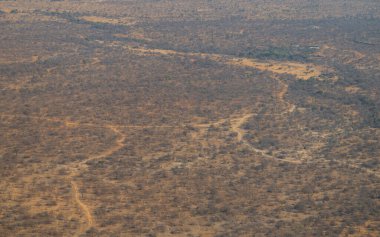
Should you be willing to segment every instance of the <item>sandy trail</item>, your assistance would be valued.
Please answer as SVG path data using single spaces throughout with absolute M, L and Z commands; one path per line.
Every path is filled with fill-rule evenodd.
M 255 115 L 260 115 L 260 113 L 247 113 L 242 116 L 234 119 L 231 119 L 231 129 L 232 131 L 237 133 L 237 139 L 240 143 L 241 142 L 247 146 L 251 150 L 257 153 L 266 158 L 288 162 L 288 163 L 299 164 L 302 162 L 298 160 L 286 159 L 288 158 L 279 159 L 267 154 L 266 153 L 265 151 L 254 147 L 248 142 L 244 139 L 246 132 L 245 130 L 241 128 L 247 121 Z M 278 92 L 274 92 L 276 93 L 277 100 L 286 105 L 287 109 L 284 111 L 280 113 L 276 114 L 271 114 L 274 115 L 279 115 L 279 116 L 292 113 L 296 108 L 296 106 L 295 105 L 288 102 L 284 99 L 285 96 L 288 91 L 288 85 L 276 77 L 275 79 L 283 86 L 281 88 Z
M 82 165 L 88 162 L 89 161 L 97 160 L 100 159 L 105 158 L 111 155 L 122 148 L 126 139 L 126 137 L 120 130 L 117 126 L 110 125 L 106 125 L 105 127 L 113 131 L 118 137 L 116 141 L 115 140 L 115 145 L 97 155 L 91 156 L 89 158 L 82 161 L 79 163 Z
M 238 141 L 242 141 L 244 136 L 247 133 L 240 127 L 249 120 L 253 115 L 253 114 L 248 113 L 250 114 L 245 114 L 245 115 L 241 117 L 236 119 L 232 119 L 231 122 L 231 127 L 232 131 L 236 132 L 237 134 L 237 139 Z
M 62 123 L 67 127 L 75 127 L 82 126 L 102 128 L 106 128 L 110 130 L 117 135 L 117 138 L 114 145 L 100 153 L 96 155 L 90 156 L 86 159 L 79 162 L 75 162 L 66 168 L 70 169 L 70 173 L 67 178 L 70 180 L 72 190 L 73 198 L 83 213 L 86 219 L 86 226 L 81 226 L 76 235 L 77 236 L 86 231 L 94 225 L 95 221 L 91 211 L 90 207 L 81 200 L 81 193 L 76 182 L 74 181 L 74 177 L 78 175 L 89 167 L 85 164 L 89 161 L 106 158 L 122 148 L 126 139 L 126 135 L 122 133 L 121 128 L 145 128 L 145 126 L 134 125 L 128 126 L 106 125 L 102 125 L 91 123 L 83 123 L 71 121 L 65 118 L 43 117 L 23 115 L 17 115 L 1 114 L 0 117 L 13 118 L 22 117 L 26 117 L 34 119 L 40 119 L 51 122 L 58 122 Z
M 166 128 L 183 127 L 186 125 L 172 126 L 164 125 L 160 126 L 150 125 L 104 125 L 92 123 L 84 123 L 72 121 L 65 118 L 43 117 L 24 115 L 19 115 L 1 114 L 0 116 L 9 118 L 20 117 L 39 119 L 52 122 L 63 122 L 66 127 L 71 127 L 83 126 L 101 128 L 106 128 L 114 132 L 118 137 L 112 147 L 96 155 L 90 156 L 86 159 L 78 163 L 74 163 L 70 168 L 71 172 L 69 176 L 72 188 L 73 198 L 82 211 L 86 219 L 87 225 L 80 228 L 78 236 L 93 226 L 95 222 L 89 206 L 82 202 L 80 198 L 81 194 L 77 184 L 73 179 L 76 175 L 80 174 L 82 169 L 88 169 L 86 163 L 90 161 L 106 158 L 121 149 L 127 137 L 119 130 L 123 128 Z M 154 50 L 153 53 L 158 53 L 166 55 L 178 54 L 182 55 L 207 57 L 217 61 L 224 61 L 229 64 L 237 66 L 254 67 L 263 70 L 268 70 L 277 73 L 285 73 L 280 69 L 273 69 L 266 63 L 259 62 L 252 59 L 244 59 L 234 58 L 226 59 L 226 56 L 213 54 L 181 53 L 175 51 L 165 50 Z M 268 159 L 296 164 L 303 163 L 299 160 L 286 159 L 277 159 L 276 157 L 269 155 L 263 150 L 254 147 L 247 141 L 244 138 L 246 131 L 241 128 L 251 117 L 261 113 L 246 113 L 239 117 L 230 119 L 231 127 L 231 131 L 236 132 L 238 141 L 241 142 L 252 151 Z M 280 90 L 276 94 L 277 100 L 286 105 L 287 109 L 276 115 L 284 115 L 292 112 L 296 109 L 295 105 L 290 103 L 284 99 L 288 89 L 288 85 L 279 79 L 275 78 L 282 85 Z M 318 71 L 311 72 L 302 65 L 287 64 L 280 67 L 285 67 L 289 70 L 297 68 L 297 73 L 293 74 L 300 79 L 304 80 L 318 75 Z M 207 128 L 212 125 L 217 126 L 229 120 L 227 119 L 222 119 L 210 124 L 196 124 L 193 126 L 200 128 Z M 367 169 L 363 169 L 368 173 L 379 177 L 379 173 Z M 138 49 L 141 53 L 152 53 L 152 50 Z M 353 168 L 362 170 L 360 166 L 345 164 Z
M 244 139 L 246 132 L 245 130 L 241 128 L 245 122 L 246 123 L 253 115 L 256 115 L 253 113 L 247 113 L 240 117 L 231 119 L 230 121 L 231 123 L 231 131 L 236 132 L 237 134 L 237 140 L 242 143 L 252 151 L 266 158 L 278 161 L 282 161 L 295 164 L 300 164 L 304 162 L 300 160 L 296 160 L 285 158 L 279 159 L 273 156 L 266 154 L 265 150 L 263 150 L 253 147 L 249 142 Z M 343 161 L 337 160 L 333 160 L 339 163 L 340 165 L 345 166 L 345 165 L 351 168 L 352 169 L 357 169 L 365 172 L 368 174 L 374 175 L 375 177 L 380 178 L 380 174 L 378 172 L 371 170 L 367 168 L 360 167 L 359 165 L 350 164 Z M 330 160 L 322 159 L 324 160 L 319 160 L 320 162 L 327 163 L 331 162 Z
M 296 108 L 297 107 L 293 104 L 289 102 L 284 99 L 286 94 L 287 94 L 288 90 L 288 84 L 287 84 L 283 82 L 279 79 L 277 79 L 282 86 L 280 90 L 277 93 L 277 97 L 279 101 L 285 104 L 286 104 L 287 108 L 288 109 L 281 114 L 292 113 Z
M 247 122 L 253 115 L 254 114 L 249 113 L 240 117 L 233 119 L 230 120 L 231 124 L 231 129 L 232 131 L 237 133 L 237 140 L 242 143 L 252 151 L 256 153 L 261 155 L 263 157 L 274 160 L 279 161 L 284 161 L 290 163 L 296 164 L 300 164 L 302 162 L 301 161 L 284 158 L 285 159 L 279 159 L 267 154 L 266 153 L 265 151 L 254 147 L 247 141 L 244 138 L 246 132 L 245 130 L 241 128 L 243 124 Z
M 282 61 L 268 60 L 264 61 L 251 58 L 236 57 L 229 55 L 218 54 L 212 53 L 204 53 L 184 52 L 172 50 L 160 49 L 155 49 L 143 48 L 124 46 L 124 48 L 128 50 L 137 54 L 144 55 L 164 55 L 168 56 L 173 55 L 186 57 L 190 56 L 204 58 L 213 61 L 235 66 L 255 68 L 259 70 L 265 71 L 269 71 L 276 74 L 289 74 L 294 76 L 298 79 L 303 80 L 307 80 L 311 78 L 320 76 L 324 68 L 320 66 L 308 63 L 302 63 L 290 61 Z
M 71 178 L 72 190 L 75 200 L 78 205 L 82 210 L 86 218 L 87 222 L 87 226 L 81 228 L 79 233 L 83 233 L 94 225 L 95 221 L 91 213 L 91 210 L 89 206 L 80 200 L 80 196 L 81 194 L 76 183 L 72 180 L 76 175 L 80 174 L 83 169 L 88 169 L 87 162 L 95 160 L 102 159 L 108 157 L 119 150 L 124 147 L 124 143 L 126 139 L 126 135 L 121 132 L 119 126 L 109 125 L 105 125 L 101 127 L 107 128 L 114 132 L 118 137 L 116 140 L 114 145 L 102 152 L 96 155 L 90 156 L 86 159 L 77 163 L 73 164 L 77 166 L 71 167 L 71 173 L 69 177 Z
M 81 194 L 77 185 L 75 181 L 71 181 L 71 182 L 73 197 L 75 201 L 82 211 L 86 218 L 87 224 L 87 226 L 82 226 L 79 231 L 78 236 L 79 234 L 84 232 L 88 229 L 92 227 L 94 222 L 94 219 L 88 206 L 82 202 L 80 198 Z

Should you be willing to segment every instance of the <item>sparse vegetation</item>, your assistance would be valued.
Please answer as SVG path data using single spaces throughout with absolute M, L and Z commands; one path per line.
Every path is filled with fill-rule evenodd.
M 250 0 L 193 0 L 100 1 L 21 0 L 0 2 L 0 236 L 369 236 L 380 236 L 380 113 L 380 67 L 379 29 L 380 19 L 380 2 L 369 0 L 358 1 Z

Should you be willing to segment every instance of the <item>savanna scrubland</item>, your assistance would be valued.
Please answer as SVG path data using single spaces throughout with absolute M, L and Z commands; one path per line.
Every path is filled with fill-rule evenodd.
M 379 236 L 380 228 L 380 66 L 380 2 L 373 0 L 354 1 L 248 0 L 228 1 L 224 0 L 194 1 L 175 0 L 35 1 L 0 1 L 0 236 Z

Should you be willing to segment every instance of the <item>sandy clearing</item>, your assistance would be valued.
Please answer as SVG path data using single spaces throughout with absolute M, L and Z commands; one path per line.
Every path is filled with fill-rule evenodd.
M 110 24 L 119 25 L 123 25 L 128 26 L 132 25 L 136 23 L 137 22 L 129 18 L 113 18 L 94 16 L 83 16 L 78 19 L 80 19 L 88 22 L 99 23 Z
M 228 55 L 217 54 L 197 53 L 189 53 L 172 50 L 158 49 L 137 48 L 131 47 L 126 46 L 125 48 L 131 51 L 141 55 L 149 55 L 153 54 L 164 55 L 192 56 L 204 58 L 214 61 L 236 66 L 245 67 L 249 67 L 264 71 L 269 71 L 276 74 L 289 74 L 294 76 L 300 80 L 307 80 L 321 75 L 324 68 L 316 65 L 303 63 L 284 61 L 276 61 L 272 60 L 264 61 L 248 58 L 233 57 Z

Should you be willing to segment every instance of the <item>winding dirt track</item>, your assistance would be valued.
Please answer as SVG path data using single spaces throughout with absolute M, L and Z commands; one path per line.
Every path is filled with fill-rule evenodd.
M 95 220 L 92 214 L 90 207 L 81 200 L 82 195 L 79 189 L 78 184 L 74 181 L 74 177 L 78 175 L 89 167 L 85 164 L 89 161 L 91 161 L 105 158 L 111 155 L 121 149 L 124 145 L 124 141 L 126 140 L 126 136 L 119 130 L 122 128 L 145 128 L 148 126 L 138 125 L 125 126 L 111 125 L 102 125 L 91 123 L 85 123 L 75 122 L 65 119 L 50 117 L 43 117 L 23 115 L 17 115 L 1 114 L 0 117 L 13 118 L 19 117 L 43 120 L 51 122 L 59 122 L 63 123 L 66 127 L 74 127 L 83 126 L 101 128 L 105 128 L 110 130 L 117 135 L 117 138 L 114 145 L 100 153 L 96 155 L 90 156 L 86 159 L 79 162 L 75 162 L 66 168 L 70 169 L 70 173 L 67 177 L 71 185 L 72 192 L 73 198 L 77 205 L 81 210 L 83 214 L 86 219 L 86 226 L 81 226 L 75 236 L 79 236 L 85 232 L 89 229 L 95 224 Z
M 84 232 L 88 229 L 92 227 L 94 222 L 94 219 L 88 206 L 82 202 L 80 198 L 81 194 L 79 190 L 78 186 L 75 181 L 72 180 L 71 182 L 73 197 L 75 201 L 83 212 L 86 218 L 87 222 L 87 226 L 82 226 L 77 234 L 78 236 L 79 234 Z
M 101 127 L 107 128 L 114 132 L 118 137 L 115 142 L 115 145 L 105 150 L 99 154 L 91 156 L 84 160 L 78 163 L 76 163 L 77 167 L 71 167 L 72 172 L 69 177 L 71 181 L 72 190 L 74 195 L 74 199 L 78 205 L 82 210 L 86 218 L 87 226 L 81 228 L 79 234 L 84 232 L 93 226 L 95 222 L 94 218 L 92 215 L 90 207 L 83 202 L 82 202 L 80 198 L 81 194 L 75 181 L 73 180 L 75 176 L 79 174 L 82 168 L 87 169 L 88 168 L 86 164 L 87 162 L 95 160 L 103 159 L 113 154 L 119 150 L 124 147 L 124 143 L 127 137 L 120 131 L 119 126 L 111 125 L 105 125 Z M 85 125 L 94 127 L 93 124 L 85 124 Z
M 293 113 L 296 108 L 296 106 L 285 100 L 285 96 L 288 91 L 288 84 L 285 83 L 279 79 L 276 78 L 276 79 L 282 86 L 282 87 L 277 93 L 277 99 L 281 102 L 287 105 L 287 110 L 283 112 L 282 113 L 282 114 Z
M 295 160 L 287 158 L 278 159 L 273 156 L 269 155 L 263 150 L 256 148 L 244 139 L 245 134 L 246 134 L 245 130 L 240 127 L 249 120 L 254 114 L 245 114 L 240 117 L 233 119 L 229 120 L 231 121 L 231 129 L 232 131 L 237 133 L 237 140 L 242 143 L 252 151 L 256 153 L 261 155 L 263 157 L 273 160 L 286 162 L 294 164 L 301 164 L 304 162 L 300 160 Z M 361 167 L 358 165 L 350 164 L 343 161 L 335 160 L 333 161 L 335 161 L 344 166 L 344 165 L 349 167 L 353 169 L 357 169 L 365 172 L 368 174 L 374 175 L 375 177 L 380 178 L 380 174 L 378 172 L 365 168 Z M 328 163 L 331 161 L 323 159 L 318 161 L 325 163 L 329 164 Z
M 237 140 L 241 142 L 254 152 L 259 154 L 263 157 L 274 160 L 278 161 L 282 161 L 295 164 L 300 164 L 303 162 L 300 160 L 295 160 L 286 158 L 278 159 L 272 156 L 265 153 L 265 151 L 254 147 L 248 142 L 244 138 L 245 134 L 246 134 L 245 130 L 241 128 L 243 124 L 247 122 L 252 116 L 257 115 L 257 113 L 246 113 L 237 118 L 231 120 L 231 130 L 237 133 Z M 281 79 L 276 78 L 283 87 L 276 93 L 277 97 L 277 100 L 286 105 L 287 109 L 276 115 L 283 115 L 292 113 L 296 108 L 296 106 L 285 100 L 285 96 L 288 91 L 288 85 L 280 80 Z M 359 165 L 349 164 L 343 161 L 335 160 L 342 165 L 346 165 L 351 168 L 361 170 L 378 178 L 380 178 L 380 174 L 378 172 L 371 170 L 367 168 L 360 167 Z M 322 162 L 324 163 L 328 163 L 331 161 L 323 159 Z
M 149 125 L 103 125 L 92 123 L 83 123 L 71 121 L 67 119 L 24 115 L 17 115 L 1 114 L 0 117 L 22 117 L 36 119 L 40 119 L 53 122 L 63 122 L 65 126 L 69 127 L 78 126 L 85 126 L 90 127 L 105 128 L 110 130 L 118 136 L 114 145 L 108 149 L 96 155 L 90 156 L 86 159 L 72 164 L 69 168 L 71 172 L 68 178 L 71 184 L 73 198 L 82 212 L 86 219 L 86 225 L 80 227 L 76 236 L 80 235 L 95 225 L 95 219 L 92 214 L 91 208 L 80 199 L 82 195 L 78 186 L 73 178 L 89 167 L 85 163 L 95 160 L 103 159 L 113 154 L 124 147 L 126 136 L 122 133 L 120 129 L 125 128 L 157 128 L 155 127 L 165 128 L 184 127 L 184 125 L 176 126 L 169 126 L 165 125 L 161 126 Z M 262 70 L 267 70 L 279 74 L 284 73 L 282 68 L 287 68 L 287 73 L 292 74 L 300 79 L 306 79 L 320 75 L 319 68 L 314 65 L 304 65 L 292 63 L 283 63 L 278 66 L 274 67 L 267 63 L 251 59 L 230 57 L 225 55 L 193 53 L 186 53 L 168 50 L 136 49 L 127 48 L 130 50 L 141 53 L 156 53 L 164 55 L 198 56 L 203 57 L 207 57 L 211 60 L 217 61 L 240 67 L 253 67 Z M 230 119 L 231 127 L 231 131 L 237 132 L 237 140 L 254 152 L 268 159 L 296 164 L 302 163 L 301 161 L 288 159 L 278 159 L 268 154 L 263 150 L 254 147 L 247 141 L 244 138 L 246 131 L 241 128 L 248 120 L 259 113 L 245 113 L 238 117 Z M 275 78 L 281 85 L 281 89 L 275 93 L 278 101 L 286 105 L 287 109 L 276 115 L 283 115 L 292 113 L 297 107 L 284 99 L 288 89 L 288 85 L 276 77 Z M 199 124 L 194 126 L 202 128 L 209 127 L 211 124 Z M 373 174 L 377 177 L 379 177 L 378 173 L 367 169 L 363 169 L 368 173 Z M 306 66 L 314 66 L 315 71 L 309 71 Z M 228 120 L 223 119 L 213 124 L 218 125 Z M 354 165 L 348 165 L 352 168 L 364 170 L 359 167 Z
M 254 152 L 259 154 L 264 157 L 267 158 L 275 160 L 279 160 L 273 156 L 269 155 L 263 150 L 254 147 L 248 142 L 244 139 L 246 132 L 245 130 L 241 128 L 243 124 L 244 124 L 251 118 L 255 115 L 258 115 L 258 113 L 246 113 L 239 117 L 234 119 L 231 119 L 231 129 L 232 131 L 237 133 L 237 140 L 245 145 L 251 150 Z M 292 113 L 296 108 L 296 106 L 295 105 L 290 103 L 284 99 L 285 96 L 288 91 L 288 85 L 276 77 L 273 79 L 276 79 L 282 87 L 281 88 L 278 92 L 275 92 L 278 101 L 286 105 L 287 109 L 282 112 L 277 114 L 272 114 L 275 115 L 283 115 Z M 282 161 L 295 164 L 299 164 L 302 162 L 299 160 L 294 160 L 290 159 L 284 158 L 280 161 Z
M 264 61 L 251 58 L 237 57 L 227 55 L 211 53 L 204 53 L 186 52 L 171 50 L 152 48 L 134 47 L 124 46 L 124 48 L 128 50 L 137 54 L 148 55 L 172 55 L 188 57 L 188 56 L 204 58 L 213 61 L 239 67 L 246 67 L 255 68 L 262 71 L 269 71 L 276 74 L 290 74 L 301 80 L 307 80 L 311 78 L 320 76 L 323 69 L 321 66 L 310 64 L 294 62 L 287 62 L 271 60 L 266 60 Z
M 80 228 L 79 236 L 81 232 L 83 233 L 94 225 L 94 217 L 93 217 L 89 206 L 82 202 L 80 198 L 81 194 L 75 181 L 73 180 L 74 176 L 78 175 L 81 171 L 81 169 L 87 169 L 86 163 L 89 161 L 101 159 L 105 158 L 111 155 L 122 148 L 124 146 L 124 142 L 127 137 L 121 132 L 117 126 L 109 125 L 105 125 L 104 127 L 109 129 L 113 131 L 118 137 L 115 143 L 115 145 L 102 152 L 99 154 L 92 156 L 90 156 L 86 159 L 78 163 L 74 163 L 78 165 L 78 166 L 74 168 L 70 167 L 72 171 L 69 177 L 71 180 L 72 190 L 74 197 L 74 199 L 83 212 L 87 222 L 87 226 Z
M 245 115 L 241 117 L 236 119 L 232 119 L 231 122 L 231 127 L 232 131 L 233 131 L 237 133 L 237 140 L 239 141 L 243 141 L 244 136 L 246 132 L 240 127 L 249 120 L 253 115 L 254 114 L 245 114 Z
M 78 163 L 74 163 L 75 167 L 69 167 L 71 170 L 69 177 L 71 180 L 72 191 L 75 201 L 78 205 L 82 211 L 86 219 L 87 225 L 81 227 L 77 236 L 91 228 L 95 222 L 90 207 L 83 202 L 80 197 L 81 195 L 80 191 L 76 182 L 73 180 L 76 175 L 80 174 L 83 170 L 88 168 L 86 164 L 89 160 L 90 161 L 106 158 L 122 148 L 124 146 L 124 142 L 127 137 L 121 132 L 117 126 L 110 125 L 106 125 L 101 127 L 107 128 L 113 131 L 118 137 L 116 141 L 114 146 L 112 146 L 99 154 L 92 156 L 90 156 L 86 159 Z
M 105 158 L 111 155 L 122 148 L 126 139 L 126 136 L 121 132 L 117 126 L 111 125 L 106 125 L 105 128 L 107 128 L 114 132 L 118 137 L 116 141 L 115 140 L 115 145 L 106 150 L 99 154 L 92 156 L 89 157 L 89 158 L 82 161 L 79 163 L 82 165 L 88 162 L 89 161 L 97 160 L 100 159 Z
M 269 155 L 263 150 L 256 148 L 249 143 L 249 142 L 244 139 L 245 134 L 246 134 L 245 130 L 240 127 L 249 120 L 253 115 L 254 114 L 246 114 L 241 117 L 235 119 L 231 119 L 231 129 L 232 131 L 237 133 L 237 140 L 242 143 L 252 151 L 256 153 L 261 155 L 261 156 L 272 160 L 288 162 L 288 163 L 299 164 L 301 163 L 301 161 L 284 158 L 285 159 L 278 159 L 273 156 Z

